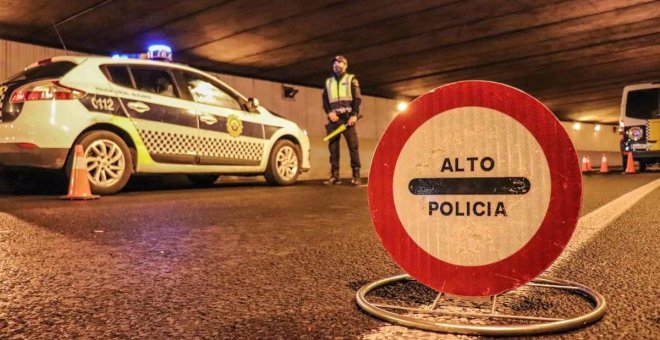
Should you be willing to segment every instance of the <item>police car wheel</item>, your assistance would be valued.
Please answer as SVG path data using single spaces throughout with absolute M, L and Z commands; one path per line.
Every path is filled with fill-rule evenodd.
M 299 175 L 300 163 L 300 151 L 298 146 L 289 140 L 280 140 L 276 142 L 271 151 L 266 171 L 264 175 L 268 183 L 274 185 L 291 185 L 295 183 Z
M 95 194 L 113 194 L 121 190 L 126 184 L 130 178 L 133 167 L 133 163 L 129 149 L 124 140 L 112 132 L 99 130 L 86 133 L 79 138 L 77 144 L 82 144 L 86 160 L 88 176 L 91 191 Z M 72 150 L 68 159 L 66 169 L 69 177 L 74 150 Z
M 187 176 L 190 181 L 191 182 L 196 186 L 201 187 L 205 187 L 210 186 L 216 182 L 219 178 L 220 176 L 217 174 L 189 174 Z

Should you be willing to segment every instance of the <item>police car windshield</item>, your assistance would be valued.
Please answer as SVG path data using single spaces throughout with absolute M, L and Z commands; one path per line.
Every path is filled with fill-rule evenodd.
M 77 65 L 75 63 L 68 61 L 60 61 L 45 64 L 30 68 L 12 76 L 9 80 L 11 82 L 26 80 L 32 80 L 50 78 L 60 78 L 62 77 Z

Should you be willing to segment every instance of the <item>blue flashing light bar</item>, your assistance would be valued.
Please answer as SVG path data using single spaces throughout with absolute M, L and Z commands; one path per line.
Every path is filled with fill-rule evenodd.
M 172 61 L 172 49 L 166 45 L 159 44 L 157 45 L 152 45 L 148 47 L 148 51 L 145 55 L 141 53 L 133 54 L 115 53 L 110 56 L 114 59 L 146 59 L 166 61 Z
M 152 45 L 148 47 L 148 51 L 150 52 L 159 51 L 165 51 L 171 53 L 172 51 L 171 47 L 170 47 L 166 45 L 159 44 L 155 45 Z
M 122 54 L 116 53 L 111 56 L 114 59 L 144 59 L 147 57 L 143 54 L 138 53 L 132 54 Z
M 147 58 L 153 60 L 172 61 L 172 50 L 169 46 L 160 44 L 158 45 L 152 45 L 148 47 Z

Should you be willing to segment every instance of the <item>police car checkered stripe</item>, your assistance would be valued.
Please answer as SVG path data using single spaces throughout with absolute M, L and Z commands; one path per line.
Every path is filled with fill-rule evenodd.
M 201 137 L 199 144 L 199 150 L 200 156 L 246 160 L 260 160 L 263 153 L 263 143 L 246 141 L 217 139 L 208 137 Z
M 208 137 L 199 137 L 192 135 L 178 134 L 174 133 L 149 130 L 140 130 L 139 132 L 146 147 L 148 152 L 153 155 L 194 155 L 199 152 L 199 156 L 231 159 L 260 161 L 262 156 L 264 147 L 263 142 L 256 142 L 246 141 L 217 139 Z
M 196 154 L 196 150 L 197 136 L 192 135 L 178 134 L 174 133 L 148 130 L 140 130 L 139 133 L 147 149 L 150 154 L 165 155 L 192 155 Z

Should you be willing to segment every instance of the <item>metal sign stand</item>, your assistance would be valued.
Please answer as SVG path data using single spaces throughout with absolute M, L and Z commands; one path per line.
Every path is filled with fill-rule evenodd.
M 506 336 L 529 335 L 566 331 L 580 328 L 600 320 L 606 312 L 606 303 L 603 296 L 589 287 L 571 281 L 540 277 L 529 282 L 525 287 L 531 287 L 543 289 L 555 289 L 567 294 L 579 295 L 591 305 L 591 310 L 584 314 L 567 318 L 501 314 L 497 312 L 497 295 L 490 297 L 491 306 L 490 313 L 478 312 L 458 312 L 443 310 L 440 302 L 445 294 L 439 293 L 430 306 L 412 307 L 372 302 L 367 299 L 367 294 L 381 288 L 397 283 L 416 282 L 409 274 L 402 274 L 373 282 L 360 288 L 356 295 L 357 304 L 369 314 L 389 322 L 412 328 L 436 332 L 479 335 L 496 336 Z M 457 322 L 452 322 L 433 320 L 434 316 L 452 317 Z M 513 320 L 521 323 L 498 323 L 494 320 L 502 321 Z M 479 319 L 480 324 L 465 322 L 466 321 Z

